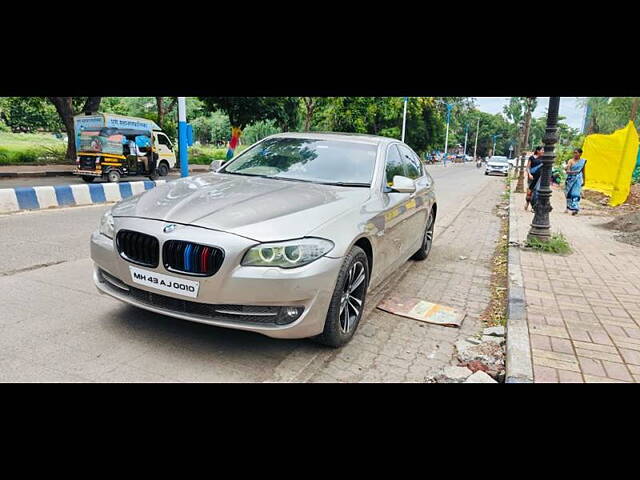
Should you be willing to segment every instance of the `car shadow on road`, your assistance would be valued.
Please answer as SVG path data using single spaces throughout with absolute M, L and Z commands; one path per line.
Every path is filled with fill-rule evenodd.
M 108 319 L 112 332 L 145 345 L 152 345 L 155 350 L 164 349 L 170 351 L 176 348 L 187 349 L 196 357 L 201 356 L 203 360 L 211 360 L 211 353 L 231 355 L 238 360 L 242 358 L 250 360 L 252 364 L 256 362 L 256 354 L 276 360 L 280 360 L 300 345 L 311 346 L 320 350 L 324 348 L 306 339 L 298 339 L 288 340 L 271 338 L 257 333 L 220 327 L 183 320 L 163 315 L 128 305 L 123 305 L 113 311 Z

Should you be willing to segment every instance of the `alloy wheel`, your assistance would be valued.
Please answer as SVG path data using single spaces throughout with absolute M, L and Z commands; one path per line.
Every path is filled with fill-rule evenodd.
M 363 302 L 366 286 L 366 269 L 362 262 L 356 261 L 350 268 L 345 282 L 340 304 L 339 322 L 342 333 L 346 334 L 350 332 L 357 323 L 362 312 Z

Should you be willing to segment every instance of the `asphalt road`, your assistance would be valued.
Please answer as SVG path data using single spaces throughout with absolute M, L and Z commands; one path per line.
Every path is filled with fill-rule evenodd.
M 152 382 L 175 381 L 258 382 L 294 378 L 297 370 L 307 367 L 320 357 L 329 354 L 327 350 L 306 340 L 277 340 L 252 333 L 225 329 L 173 319 L 132 307 L 97 293 L 92 281 L 89 254 L 89 237 L 107 206 L 90 206 L 0 216 L 0 303 L 3 307 L 0 317 L 0 381 L 45 381 Z M 453 224 L 463 208 L 471 202 L 492 203 L 502 177 L 487 177 L 474 164 L 427 167 L 436 181 L 439 210 L 433 256 L 439 241 L 439 233 Z M 376 291 L 368 299 L 369 311 L 376 302 Z M 393 288 L 393 277 L 381 290 Z

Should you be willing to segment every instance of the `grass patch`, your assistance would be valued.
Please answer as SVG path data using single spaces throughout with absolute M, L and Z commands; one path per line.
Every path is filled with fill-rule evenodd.
M 202 145 L 200 146 L 192 146 L 189 150 L 189 164 L 208 165 L 214 160 L 225 160 L 227 149 L 225 148 L 216 148 Z M 236 148 L 236 154 L 244 150 L 248 147 L 243 145 Z
M 569 254 L 572 250 L 566 238 L 560 233 L 554 233 L 548 241 L 541 241 L 535 238 L 528 240 L 526 246 L 532 249 L 548 253 L 559 254 Z
M 64 140 L 56 138 L 53 134 L 20 134 L 16 133 L 0 132 L 0 165 L 56 164 L 65 163 L 66 143 Z

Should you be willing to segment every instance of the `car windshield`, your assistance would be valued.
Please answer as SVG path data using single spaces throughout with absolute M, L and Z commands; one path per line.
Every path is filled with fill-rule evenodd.
M 491 162 L 498 163 L 508 163 L 508 159 L 505 157 L 492 157 L 491 160 Z
M 356 142 L 297 138 L 272 138 L 264 141 L 243 153 L 220 171 L 224 173 L 245 175 L 319 183 L 370 186 L 374 171 L 377 149 L 376 145 Z

